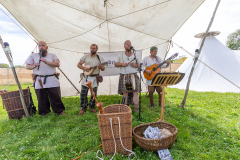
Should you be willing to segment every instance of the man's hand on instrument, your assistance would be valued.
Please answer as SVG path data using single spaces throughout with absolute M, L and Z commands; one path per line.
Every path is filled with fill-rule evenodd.
M 99 64 L 96 66 L 100 69 L 102 69 L 102 65 L 100 64 Z
M 91 69 L 90 68 L 84 67 L 84 71 L 88 71 L 87 72 Z
M 124 67 L 128 66 L 128 63 L 122 63 L 122 67 Z
M 41 64 L 39 63 L 35 63 L 33 64 L 34 68 L 35 68 Z
M 131 67 L 136 67 L 135 63 L 133 62 L 130 63 Z
M 146 73 L 150 75 L 152 71 L 150 70 L 145 70 Z
M 167 58 L 166 62 L 169 67 L 170 64 L 170 60 L 168 59 Z
M 47 64 L 47 63 L 46 59 L 42 58 L 39 59 L 46 64 Z

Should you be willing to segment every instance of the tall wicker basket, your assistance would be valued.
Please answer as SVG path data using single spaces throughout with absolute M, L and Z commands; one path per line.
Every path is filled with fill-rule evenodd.
M 118 104 L 113 104 L 115 105 L 110 105 L 103 108 L 104 112 L 104 114 L 102 114 L 98 113 L 98 119 L 101 137 L 103 149 L 103 152 L 105 155 L 114 154 L 115 150 L 115 143 L 116 141 L 116 152 L 121 153 L 126 155 L 130 153 L 124 149 L 121 144 L 120 139 L 121 138 L 122 142 L 124 147 L 129 150 L 132 151 L 132 112 L 130 107 L 126 105 Z M 119 136 L 119 125 L 118 118 L 119 116 L 120 124 L 120 131 L 121 137 Z M 110 120 L 112 117 L 112 128 L 111 130 L 111 125 Z M 113 129 L 114 139 L 115 137 L 115 142 L 114 141 L 112 133 L 112 129 Z
M 17 91 L 5 92 L 4 92 L 0 94 L 2 98 L 3 104 L 5 107 L 9 117 L 9 119 L 21 119 L 25 114 L 21 101 L 20 96 L 19 90 L 15 90 Z M 27 107 L 29 109 L 30 104 L 29 89 L 28 87 L 27 89 L 23 89 L 24 100 Z M 29 114 L 31 114 L 30 112 Z

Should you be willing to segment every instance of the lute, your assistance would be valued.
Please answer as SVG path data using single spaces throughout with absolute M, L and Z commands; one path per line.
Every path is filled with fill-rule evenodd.
M 143 72 L 144 76 L 147 80 L 152 80 L 155 75 L 160 72 L 161 68 L 160 67 L 164 64 L 165 64 L 167 60 L 170 60 L 178 56 L 179 53 L 176 53 L 170 57 L 166 60 L 159 64 L 156 63 L 149 67 L 146 67 L 146 70 L 151 70 L 151 73 L 149 74 L 145 72 Z
M 97 64 L 96 66 L 92 66 L 92 67 L 89 65 L 84 66 L 91 69 L 88 71 L 84 71 L 84 74 L 87 75 L 91 75 L 97 67 Z M 107 65 L 108 63 L 109 62 L 105 62 L 100 65 Z

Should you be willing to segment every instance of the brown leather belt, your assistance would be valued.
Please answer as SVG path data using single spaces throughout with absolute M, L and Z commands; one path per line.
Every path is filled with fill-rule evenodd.
M 88 75 L 91 77 L 95 77 L 100 74 L 95 74 L 93 75 Z

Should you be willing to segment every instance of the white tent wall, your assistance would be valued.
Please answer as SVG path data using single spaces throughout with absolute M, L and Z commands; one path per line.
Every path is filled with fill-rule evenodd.
M 17 0 L 0 0 L 1 4 L 9 11 L 36 40 L 41 40 L 46 41 L 49 47 L 49 52 L 55 53 L 59 58 L 61 62 L 61 69 L 68 77 L 76 87 L 80 90 L 79 77 L 80 71 L 76 66 L 80 58 L 84 52 L 89 52 L 89 48 L 92 43 L 98 44 L 99 52 L 116 51 L 120 51 L 124 49 L 123 44 L 125 40 L 131 40 L 135 49 L 142 50 L 143 57 L 149 54 L 149 48 L 155 46 L 159 46 L 159 56 L 165 59 L 168 42 L 193 13 L 205 0 L 115 0 L 108 0 L 104 7 L 104 0 L 68 0 Z M 114 77 L 104 77 L 104 82 L 100 84 L 98 94 L 117 94 L 118 75 Z M 62 96 L 67 96 L 76 95 L 76 91 L 62 74 L 60 80 L 62 92 Z M 111 91 L 110 89 L 111 82 Z
M 240 92 L 239 88 L 234 85 L 240 86 L 240 76 L 239 72 L 240 68 L 240 62 L 235 52 L 231 50 L 224 45 L 214 37 L 208 37 L 205 42 L 200 55 L 199 60 L 196 65 L 191 81 L 190 86 L 190 90 L 199 91 L 203 91 L 226 92 Z M 174 88 L 185 89 L 188 79 L 193 63 L 193 57 L 189 57 L 178 69 L 179 72 L 185 73 L 185 77 L 183 79 L 179 84 L 172 86 Z M 199 61 L 202 61 L 216 71 L 216 72 L 212 71 L 212 70 Z M 223 76 L 233 82 L 231 83 L 222 77 Z M 223 75 L 221 76 L 215 72 L 221 73 L 219 74 Z M 235 85 L 231 84 L 234 83 Z

